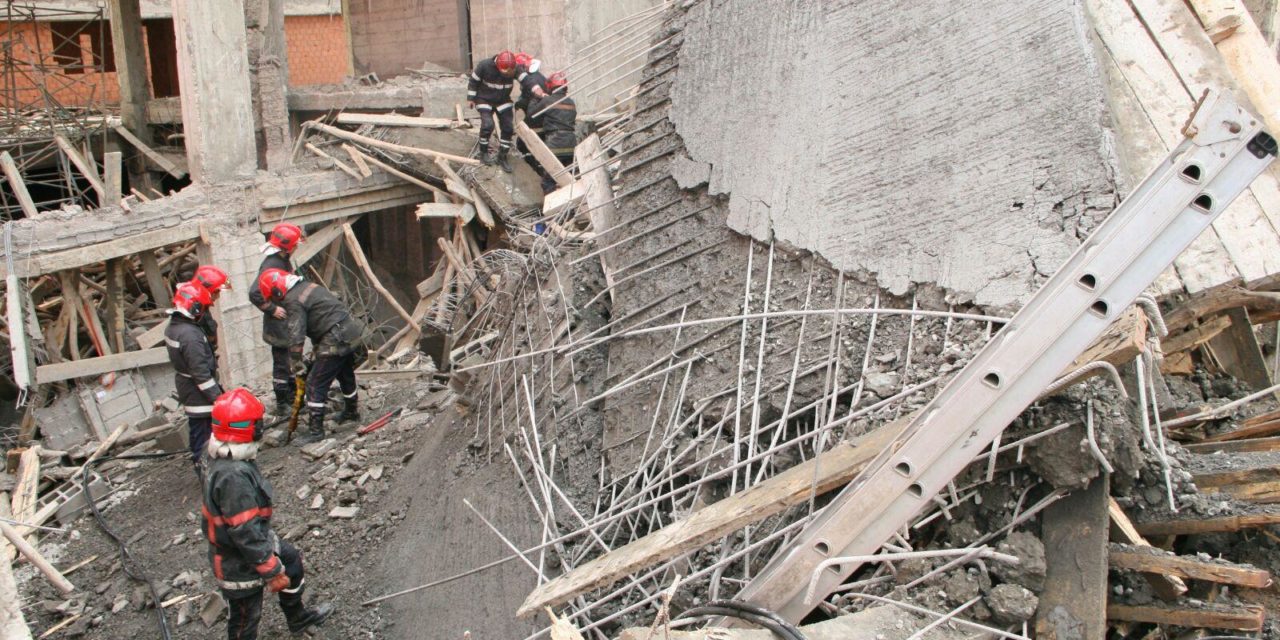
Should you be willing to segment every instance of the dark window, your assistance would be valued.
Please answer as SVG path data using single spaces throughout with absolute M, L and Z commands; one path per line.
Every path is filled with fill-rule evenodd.
M 101 21 L 58 21 L 50 23 L 53 43 L 52 53 L 54 60 L 66 74 L 83 74 L 89 69 L 99 69 L 109 72 L 116 70 L 110 30 L 108 23 Z M 90 53 L 88 64 L 86 66 L 84 51 L 87 45 Z

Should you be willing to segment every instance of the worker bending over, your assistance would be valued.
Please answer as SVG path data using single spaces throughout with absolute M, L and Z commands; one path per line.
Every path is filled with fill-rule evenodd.
M 174 372 L 175 390 L 187 419 L 191 458 L 196 475 L 203 482 L 204 478 L 203 455 L 209 438 L 211 414 L 214 400 L 223 392 L 217 380 L 217 364 L 213 350 L 200 323 L 208 313 L 213 301 L 209 291 L 202 287 L 188 282 L 179 285 L 176 290 L 172 309 L 168 311 L 170 318 L 164 333 L 169 360 Z
M 217 397 L 212 410 L 212 438 L 208 445 L 208 472 L 203 494 L 202 527 L 209 541 L 209 557 L 215 578 L 228 604 L 228 637 L 232 640 L 253 640 L 257 638 L 262 609 L 263 589 L 279 594 L 279 603 L 290 631 L 297 634 L 323 622 L 335 608 L 327 603 L 308 608 L 303 602 L 304 574 L 301 553 L 272 529 L 273 492 L 271 484 L 262 474 L 256 463 L 263 426 L 264 406 L 252 393 L 242 387 Z
M 332 293 L 318 284 L 304 281 L 300 276 L 275 269 L 267 269 L 258 280 L 262 297 L 286 308 L 288 316 L 290 368 L 295 376 L 306 376 L 305 398 L 310 420 L 308 433 L 299 439 L 300 445 L 321 440 L 325 437 L 324 423 L 328 392 L 334 380 L 338 382 L 344 398 L 344 407 L 338 423 L 359 420 L 357 386 L 355 372 L 357 350 L 361 351 L 361 339 L 364 327 Z M 304 344 L 307 338 L 311 339 L 314 364 L 309 373 L 303 361 Z
M 263 340 L 271 347 L 272 365 L 272 386 L 275 398 L 274 414 L 277 418 L 291 414 L 295 393 L 295 380 L 289 369 L 289 330 L 287 322 L 287 312 L 284 307 L 264 298 L 257 287 L 250 287 L 249 296 L 251 302 L 263 312 Z M 258 270 L 258 276 L 269 269 L 278 269 L 290 274 L 295 271 L 290 258 L 303 236 L 302 229 L 293 224 L 281 223 L 272 230 L 261 251 L 266 254 Z
M 480 61 L 469 78 L 467 95 L 468 107 L 476 109 L 480 116 L 479 149 L 482 162 L 487 165 L 492 165 L 496 162 L 489 154 L 489 139 L 493 132 L 495 111 L 498 120 L 499 136 L 499 148 L 496 161 L 506 173 L 513 171 L 508 156 L 514 131 L 513 108 L 511 92 L 517 67 L 515 57 L 510 51 L 503 51 L 496 55 Z
M 552 152 L 565 167 L 569 167 L 574 161 L 574 149 L 577 143 L 576 126 L 576 106 L 572 98 L 568 97 L 567 79 L 564 72 L 556 72 L 546 82 L 547 93 L 532 104 L 526 118 L 531 127 L 539 131 L 539 135 Z M 546 193 L 554 189 L 556 185 L 553 177 L 543 170 L 542 187 Z

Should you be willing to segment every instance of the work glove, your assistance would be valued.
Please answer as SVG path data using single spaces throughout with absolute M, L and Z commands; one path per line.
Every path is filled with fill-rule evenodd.
M 272 593 L 277 593 L 289 587 L 290 583 L 290 578 L 282 570 L 280 573 L 268 579 L 266 583 L 267 590 Z

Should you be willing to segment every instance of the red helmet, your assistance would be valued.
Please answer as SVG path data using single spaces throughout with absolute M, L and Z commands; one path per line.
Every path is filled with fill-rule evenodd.
M 517 67 L 528 69 L 533 59 L 529 54 L 522 52 L 515 55 L 514 59 Z
M 230 290 L 231 286 L 229 282 L 227 273 L 219 267 L 211 265 L 202 265 L 197 268 L 190 282 L 206 289 L 211 293 L 215 295 L 222 290 Z
M 176 289 L 173 303 L 175 308 L 187 312 L 192 319 L 200 319 L 213 303 L 211 294 L 207 289 L 201 286 L 187 282 L 179 285 Z
M 268 243 L 286 253 L 291 253 L 303 238 L 303 233 L 301 228 L 296 225 L 287 223 L 282 223 L 275 226 L 268 237 Z
M 509 73 L 515 70 L 517 62 L 516 56 L 512 52 L 504 50 L 495 56 L 495 64 L 498 70 L 503 73 Z
M 282 300 L 288 291 L 287 278 L 290 274 L 286 271 L 274 268 L 263 271 L 258 280 L 258 284 L 259 290 L 263 297 L 269 300 Z
M 218 441 L 230 443 L 247 443 L 261 438 L 260 426 L 264 413 L 264 406 L 251 392 L 244 388 L 238 388 L 220 395 L 214 402 L 212 412 L 212 436 Z
M 549 92 L 553 92 L 562 87 L 567 87 L 567 78 L 564 71 L 558 71 L 551 75 L 546 82 L 546 90 Z

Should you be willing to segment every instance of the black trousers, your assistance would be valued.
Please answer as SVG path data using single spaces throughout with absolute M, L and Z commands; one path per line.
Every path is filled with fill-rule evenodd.
M 228 603 L 228 640 L 256 640 L 261 616 L 264 592 L 262 588 L 248 591 L 235 591 L 223 590 L 223 594 Z M 279 593 L 279 604 L 287 619 L 294 619 L 300 615 L 305 608 L 303 601 L 303 591 L 304 573 L 301 552 L 283 539 L 280 542 L 279 556 L 290 579 L 290 586 Z
M 199 463 L 204 455 L 210 437 L 212 421 L 210 415 L 193 415 L 187 414 L 187 418 L 189 433 L 189 446 L 193 463 Z
M 510 148 L 514 132 L 514 105 L 510 102 L 495 105 L 490 103 L 477 101 L 476 108 L 480 116 L 479 143 L 482 151 L 487 151 L 490 138 L 494 130 L 494 124 L 495 112 L 498 124 L 500 149 L 506 150 Z
M 312 416 L 322 420 L 326 413 L 326 403 L 330 387 L 336 378 L 345 399 L 350 403 L 357 400 L 357 388 L 355 372 L 355 356 L 353 352 L 345 355 L 320 356 L 315 360 L 314 365 L 307 379 L 306 392 L 306 400 L 308 411 Z
M 295 382 L 294 377 L 290 370 L 289 351 L 288 347 L 273 347 L 271 348 L 272 364 L 272 387 L 276 397 L 275 401 L 292 404 L 295 391 Z

